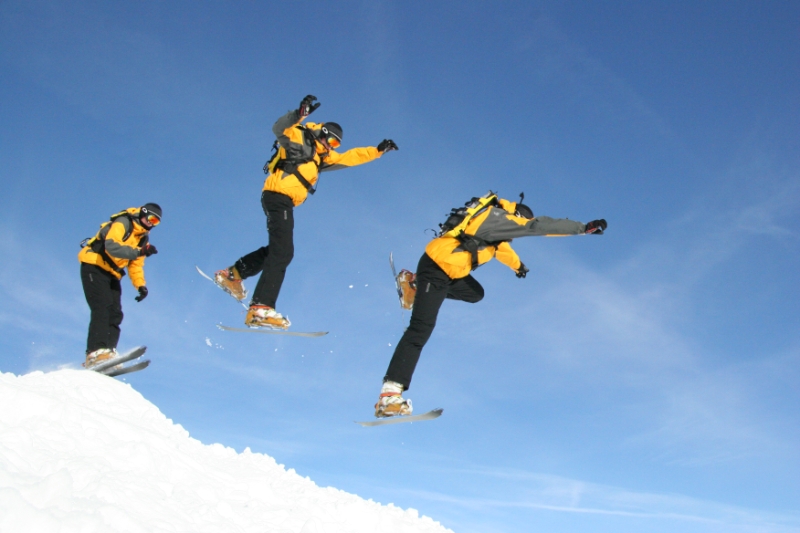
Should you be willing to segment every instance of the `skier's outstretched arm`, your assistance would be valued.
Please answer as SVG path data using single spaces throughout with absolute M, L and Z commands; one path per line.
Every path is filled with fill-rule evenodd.
M 301 131 L 295 127 L 301 120 L 298 110 L 292 110 L 277 120 L 273 126 L 273 131 L 281 147 L 285 148 L 287 155 L 291 155 L 297 152 L 302 152 L 304 139 Z
M 347 152 L 339 153 L 331 150 L 323 160 L 323 165 L 319 168 L 320 172 L 332 171 L 355 166 L 370 162 L 381 157 L 383 153 L 375 147 L 358 147 L 345 151 Z
M 568 219 L 557 219 L 545 216 L 528 219 L 508 214 L 503 209 L 493 208 L 490 214 L 478 230 L 476 236 L 488 242 L 503 241 L 526 236 L 565 236 L 586 234 L 590 225 L 602 223 L 601 229 L 605 230 L 605 221 L 593 221 L 588 225 L 581 222 Z M 597 233 L 602 234 L 602 230 Z
M 568 219 L 557 219 L 546 216 L 541 216 L 533 219 L 525 225 L 525 236 L 566 236 L 584 234 L 586 229 L 586 224 Z

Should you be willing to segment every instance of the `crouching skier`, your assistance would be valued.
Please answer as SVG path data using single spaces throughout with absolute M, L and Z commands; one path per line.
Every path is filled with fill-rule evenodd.
M 87 343 L 85 367 L 90 368 L 117 355 L 116 349 L 120 334 L 120 325 L 123 319 L 121 304 L 121 279 L 125 274 L 126 267 L 132 283 L 138 292 L 136 302 L 141 302 L 148 294 L 143 271 L 145 258 L 157 253 L 157 248 L 149 243 L 149 231 L 161 222 L 162 210 L 158 204 L 148 203 L 138 208 L 131 208 L 112 215 L 110 221 L 103 223 L 99 232 L 93 237 L 84 241 L 78 256 L 84 293 L 91 312 Z
M 392 140 L 385 139 L 375 147 L 354 148 L 342 153 L 335 151 L 341 144 L 343 134 L 341 126 L 333 122 L 300 124 L 307 116 L 321 105 L 314 96 L 309 95 L 302 100 L 298 109 L 290 111 L 274 123 L 273 131 L 277 138 L 277 152 L 264 168 L 267 175 L 261 195 L 262 207 L 267 218 L 268 244 L 240 258 L 231 266 L 215 273 L 214 279 L 218 286 L 241 302 L 248 295 L 241 281 L 260 273 L 245 320 L 246 326 L 287 329 L 291 322 L 274 309 L 284 280 L 286 270 L 294 255 L 293 230 L 294 226 L 293 209 L 315 193 L 315 185 L 321 172 L 356 166 L 380 158 L 384 153 L 399 148 Z
M 441 225 L 442 231 L 428 245 L 418 264 L 414 283 L 402 283 L 403 301 L 413 301 L 410 324 L 397 345 L 385 376 L 378 402 L 375 406 L 375 416 L 380 418 L 413 413 L 411 400 L 402 398 L 403 391 L 409 389 L 412 377 L 423 348 L 433 332 L 440 307 L 446 298 L 473 303 L 481 301 L 485 291 L 469 272 L 495 257 L 513 270 L 518 278 L 524 278 L 529 271 L 509 244 L 513 238 L 529 236 L 561 236 L 585 234 L 601 235 L 608 225 L 605 220 L 596 220 L 586 224 L 568 219 L 555 219 L 548 217 L 536 217 L 528 206 L 499 198 L 490 192 L 486 197 L 472 199 L 465 208 L 454 210 L 447 222 Z

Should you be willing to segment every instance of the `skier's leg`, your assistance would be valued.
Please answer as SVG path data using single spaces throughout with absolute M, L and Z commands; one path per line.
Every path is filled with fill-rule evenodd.
M 263 191 L 262 196 L 262 206 L 267 217 L 267 227 L 269 235 L 269 248 L 262 267 L 262 272 L 253 294 L 251 305 L 262 305 L 274 308 L 285 276 L 286 269 L 292 260 L 294 252 L 293 237 L 293 231 L 294 225 L 292 200 L 287 196 L 269 191 Z
M 480 283 L 470 275 L 463 278 L 454 280 L 448 285 L 447 298 L 462 301 L 469 303 L 476 303 L 483 299 L 484 295 L 484 290 Z
M 108 349 L 112 347 L 108 345 L 109 335 L 110 311 L 113 306 L 113 298 L 109 279 L 114 277 L 97 266 L 81 263 L 81 278 L 86 300 L 90 308 L 90 321 L 88 330 L 86 354 L 88 354 L 100 349 Z
M 390 381 L 400 384 L 407 390 L 409 386 L 423 347 L 427 342 L 435 327 L 439 310 L 448 292 L 448 288 L 452 280 L 427 254 L 423 254 L 419 262 L 417 270 L 417 290 L 409 326 L 404 333 L 395 350 L 383 381 Z
M 121 303 L 121 282 L 115 278 L 111 278 L 109 288 L 110 288 L 111 304 L 109 307 L 109 312 L 108 347 L 111 349 L 116 349 L 121 332 L 120 325 L 123 320 L 123 315 Z
M 234 264 L 234 266 L 242 279 L 246 279 L 260 273 L 261 272 L 266 258 L 269 252 L 268 246 L 264 246 L 238 259 Z

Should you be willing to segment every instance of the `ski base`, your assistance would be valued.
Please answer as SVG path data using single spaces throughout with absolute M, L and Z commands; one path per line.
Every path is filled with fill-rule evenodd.
M 137 372 L 146 368 L 149 366 L 150 362 L 149 359 L 141 362 L 124 367 L 114 370 L 108 370 L 104 372 L 105 375 L 111 377 L 115 377 L 130 373 Z
M 356 421 L 355 423 L 362 425 L 360 426 L 368 427 L 400 423 L 422 421 L 430 420 L 438 418 L 443 412 L 443 408 L 437 408 L 425 413 L 417 415 L 399 416 L 395 416 L 386 418 L 382 418 L 371 421 L 363 421 L 365 422 Z
M 249 309 L 247 305 L 242 301 L 240 301 L 235 298 L 226 291 L 215 282 L 214 279 L 205 273 L 197 266 L 195 267 L 199 274 L 213 283 L 216 287 L 224 292 L 230 296 L 236 301 L 242 305 L 245 309 Z
M 239 328 L 227 326 L 218 323 L 217 327 L 221 330 L 225 331 L 240 332 L 252 333 L 271 334 L 304 337 L 320 337 L 328 334 L 328 332 L 296 332 L 277 329 L 259 328 Z

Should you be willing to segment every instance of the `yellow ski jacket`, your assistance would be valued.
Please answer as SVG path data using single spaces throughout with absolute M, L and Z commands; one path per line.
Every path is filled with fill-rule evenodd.
M 509 243 L 513 238 L 528 236 L 562 236 L 584 234 L 585 224 L 567 219 L 555 219 L 548 217 L 537 217 L 530 219 L 515 216 L 516 203 L 499 198 L 499 207 L 495 206 L 491 207 L 471 220 L 463 233 L 476 237 L 479 241 L 477 257 L 479 266 L 488 262 L 494 257 L 516 272 L 521 264 L 519 257 Z M 426 253 L 451 279 L 465 278 L 472 270 L 472 256 L 457 238 L 444 236 L 433 239 L 426 247 Z
M 78 255 L 79 262 L 95 265 L 109 272 L 120 280 L 124 274 L 123 271 L 126 267 L 132 283 L 136 289 L 146 285 L 144 274 L 144 267 L 145 257 L 140 255 L 141 247 L 147 244 L 149 231 L 141 225 L 138 219 L 139 207 L 133 207 L 126 210 L 131 216 L 131 220 L 126 216 L 119 217 L 110 222 L 103 223 L 95 239 L 102 239 L 107 254 L 114 264 L 115 268 L 108 264 L 101 254 L 96 252 L 88 245 L 82 248 Z M 125 235 L 130 229 L 130 235 L 124 240 Z
M 302 120 L 297 110 L 293 110 L 277 120 L 273 127 L 273 132 L 276 136 L 280 145 L 278 157 L 289 160 L 308 161 L 297 166 L 297 170 L 313 187 L 317 184 L 319 173 L 358 165 L 372 161 L 381 157 L 382 153 L 374 147 L 353 148 L 343 153 L 339 153 L 333 150 L 327 151 L 323 145 L 305 134 L 300 124 Z M 277 169 L 266 178 L 263 189 L 283 194 L 291 198 L 295 206 L 302 204 L 308 196 L 308 190 L 293 173 Z M 304 127 L 308 130 L 319 130 L 323 124 L 308 122 Z

